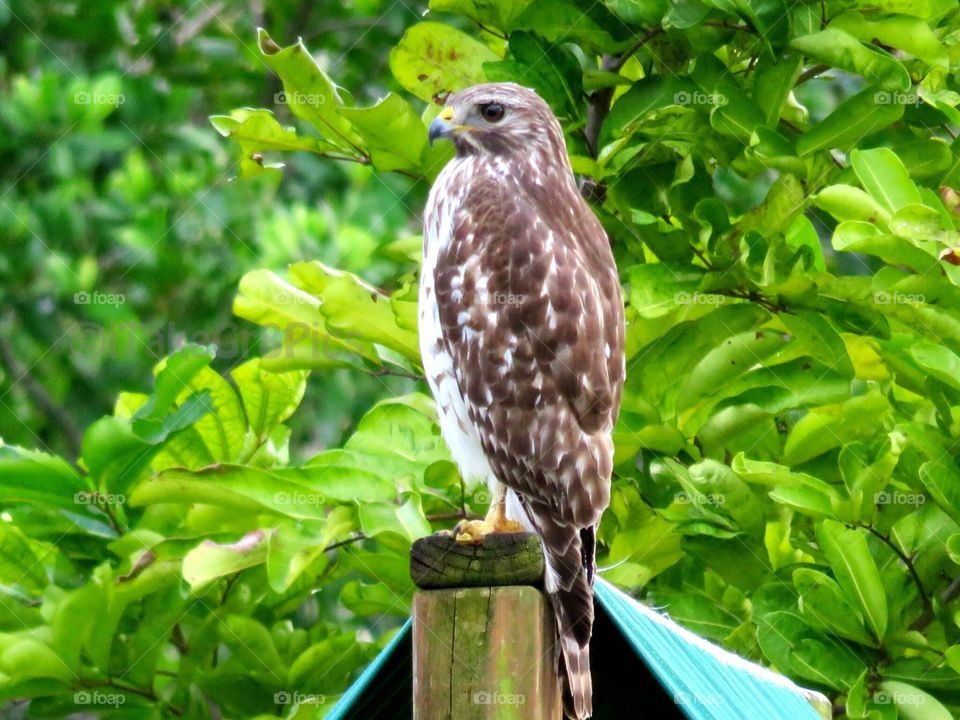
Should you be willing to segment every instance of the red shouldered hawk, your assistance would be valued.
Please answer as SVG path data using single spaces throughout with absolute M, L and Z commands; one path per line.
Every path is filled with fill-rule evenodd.
M 444 169 L 431 190 L 426 210 L 424 251 L 419 300 L 420 343 L 426 376 L 437 403 L 442 433 L 465 479 L 488 481 L 493 501 L 485 521 L 460 524 L 457 539 L 476 542 L 487 532 L 530 530 L 541 535 L 546 559 L 545 587 L 556 617 L 562 653 L 558 659 L 566 713 L 579 720 L 592 715 L 589 645 L 593 620 L 592 589 L 596 527 L 609 501 L 613 451 L 611 433 L 620 405 L 624 372 L 624 311 L 619 280 L 607 235 L 577 190 L 560 125 L 545 102 L 535 92 L 514 84 L 483 84 L 455 93 L 430 127 L 430 139 L 450 138 L 457 155 Z

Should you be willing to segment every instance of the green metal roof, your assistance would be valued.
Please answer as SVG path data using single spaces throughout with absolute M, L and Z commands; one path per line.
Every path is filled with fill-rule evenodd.
M 614 587 L 600 578 L 594 587 L 598 608 L 591 651 L 594 678 L 595 720 L 624 717 L 624 709 L 642 707 L 650 717 L 695 720 L 822 720 L 829 717 L 829 702 L 820 694 L 798 687 L 786 678 L 708 642 Z M 400 720 L 412 717 L 412 665 L 411 624 L 409 620 L 326 716 L 326 720 Z

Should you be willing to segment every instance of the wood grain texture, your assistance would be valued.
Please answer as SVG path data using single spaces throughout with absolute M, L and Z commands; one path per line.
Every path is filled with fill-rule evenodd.
M 541 587 L 544 573 L 544 564 L 541 539 L 534 533 L 489 534 L 481 544 L 469 545 L 456 542 L 452 536 L 432 535 L 417 540 L 411 549 L 411 561 L 410 570 L 413 581 L 420 588 L 425 589 L 527 585 Z
M 546 599 L 539 590 L 530 586 L 509 586 L 447 589 L 419 591 L 415 597 L 413 617 L 414 720 L 562 720 L 560 693 L 556 672 L 555 630 Z

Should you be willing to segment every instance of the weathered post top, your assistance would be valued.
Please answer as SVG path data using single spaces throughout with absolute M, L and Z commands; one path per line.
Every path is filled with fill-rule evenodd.
M 556 672 L 555 630 L 548 602 L 540 590 L 544 566 L 540 538 L 532 533 L 490 534 L 478 545 L 458 543 L 452 536 L 434 535 L 416 541 L 411 550 L 411 576 L 419 589 L 413 607 L 414 720 L 562 720 L 560 692 Z

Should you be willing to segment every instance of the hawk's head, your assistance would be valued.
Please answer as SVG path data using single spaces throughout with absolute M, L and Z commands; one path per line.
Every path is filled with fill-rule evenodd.
M 534 91 L 512 83 L 487 83 L 473 86 L 449 96 L 445 107 L 429 126 L 429 137 L 431 142 L 438 138 L 451 138 L 459 156 L 479 154 L 507 155 L 520 152 L 526 155 L 539 151 L 547 157 L 567 157 L 561 128 L 548 105 Z

